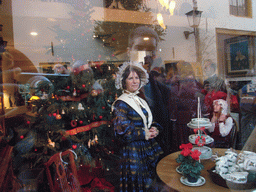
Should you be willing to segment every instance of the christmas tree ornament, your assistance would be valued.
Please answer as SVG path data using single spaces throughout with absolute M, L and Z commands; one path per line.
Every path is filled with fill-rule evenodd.
M 71 125 L 73 128 L 77 126 L 77 121 L 75 120 L 71 120 Z
M 59 64 L 55 64 L 53 68 L 54 73 L 57 74 L 68 74 L 69 73 L 67 69 L 61 64 L 57 63 Z
M 73 96 L 77 96 L 77 93 L 75 87 L 73 91 Z
M 62 141 L 68 140 L 67 139 L 64 135 L 62 138 Z
M 52 94 L 54 90 L 54 86 L 51 81 L 47 78 L 43 76 L 34 76 L 28 80 L 27 84 L 29 84 L 29 88 L 30 94 L 31 95 L 39 96 L 40 98 L 44 95 L 43 94 L 42 90 L 46 93 L 51 95 Z
M 100 115 L 99 118 L 100 119 L 102 119 L 104 117 Z
M 98 91 L 96 90 L 92 90 L 91 93 L 92 96 L 95 97 L 98 95 Z
M 70 86 L 67 86 L 66 89 L 70 89 Z
M 65 114 L 65 110 L 63 108 L 61 114 L 65 115 L 63 114 Z
M 44 100 L 48 99 L 48 94 L 45 93 L 47 92 L 43 92 L 43 94 L 41 98 L 42 99 Z
M 72 145 L 72 148 L 75 149 L 77 148 L 77 145 Z
M 34 150 L 36 153 L 38 151 L 36 147 Z
M 91 144 L 91 139 L 89 139 L 88 144 L 88 148 L 90 148 Z
M 103 111 L 105 108 L 105 106 L 102 106 Z
M 63 117 L 59 114 L 59 110 L 57 110 L 56 119 L 59 120 Z
M 56 117 L 57 113 L 53 113 L 53 116 Z
M 96 134 L 94 139 L 97 143 L 98 142 L 98 138 Z
M 21 134 L 20 139 L 24 139 L 24 136 L 22 135 Z
M 55 142 L 51 141 L 50 137 L 49 139 L 48 137 L 48 144 L 53 147 L 55 147 Z
M 82 103 L 79 103 L 78 106 L 78 110 L 84 110 L 84 106 L 83 108 Z
M 83 121 L 81 120 L 80 119 L 79 124 L 83 124 Z
M 84 92 L 90 92 L 92 88 L 91 85 L 95 83 L 93 71 L 89 65 L 90 64 L 83 62 L 85 61 L 79 60 L 72 65 L 72 67 L 70 75 L 72 82 L 76 87 Z

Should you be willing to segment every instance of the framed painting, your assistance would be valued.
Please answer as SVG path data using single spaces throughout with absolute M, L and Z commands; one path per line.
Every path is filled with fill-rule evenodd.
M 253 67 L 253 51 L 252 38 L 248 36 L 239 36 L 234 38 L 226 39 L 224 42 L 225 50 L 226 56 L 225 54 L 227 76 L 231 76 L 242 77 L 248 74 L 248 73 Z

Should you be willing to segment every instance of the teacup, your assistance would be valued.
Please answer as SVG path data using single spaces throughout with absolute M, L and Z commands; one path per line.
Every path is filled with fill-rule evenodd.
M 239 170 L 237 165 L 235 164 L 230 165 L 228 167 L 228 171 L 229 173 L 236 172 L 238 170 Z
M 252 156 L 248 157 L 248 158 L 244 160 L 244 169 L 250 171 L 256 171 L 256 156 Z
M 229 150 L 228 149 L 225 153 L 226 158 L 227 156 L 228 161 L 233 162 L 233 163 L 236 162 L 238 155 L 236 152 Z
M 238 163 L 243 163 L 245 159 L 252 157 L 256 157 L 256 153 L 254 152 L 248 151 L 244 151 L 240 153 L 239 152 L 238 159 Z
M 247 180 L 248 172 L 233 172 L 233 173 L 229 175 L 229 179 L 227 179 L 235 183 L 241 183 L 239 184 L 246 183 L 247 183 Z
M 218 174 L 224 174 L 228 173 L 229 169 L 229 167 L 225 164 L 216 164 L 215 169 Z

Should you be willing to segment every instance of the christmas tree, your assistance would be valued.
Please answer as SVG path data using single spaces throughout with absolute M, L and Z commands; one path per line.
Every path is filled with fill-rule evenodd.
M 115 88 L 114 79 L 117 66 L 102 63 L 100 64 L 88 64 L 80 60 L 71 67 L 70 73 L 64 74 L 57 73 L 52 75 L 40 76 L 33 76 L 24 87 L 28 87 L 30 97 L 27 104 L 29 110 L 26 114 L 25 122 L 14 128 L 17 134 L 15 139 L 17 144 L 14 147 L 14 159 L 13 163 L 15 171 L 18 173 L 26 168 L 34 168 L 43 167 L 46 162 L 55 154 L 70 149 L 75 153 L 77 157 L 76 162 L 78 167 L 84 165 L 91 167 L 99 166 L 104 170 L 111 172 L 115 171 L 117 160 L 115 153 L 114 132 L 111 122 L 112 117 L 111 112 L 111 108 L 112 104 L 121 92 Z M 64 71 L 55 71 L 59 73 Z

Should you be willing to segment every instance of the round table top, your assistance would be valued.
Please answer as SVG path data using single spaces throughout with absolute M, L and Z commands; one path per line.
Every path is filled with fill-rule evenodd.
M 215 163 L 211 160 L 202 160 L 201 162 L 204 166 L 204 168 L 201 173 L 201 176 L 205 178 L 206 181 L 204 185 L 200 186 L 192 186 L 194 187 L 183 185 L 180 181 L 180 177 L 181 179 L 182 175 L 176 172 L 176 168 L 180 165 L 176 162 L 176 159 L 180 153 L 180 151 L 176 152 L 168 155 L 162 159 L 160 161 L 157 166 L 156 170 L 159 177 L 164 183 L 172 189 L 177 191 L 188 192 L 206 192 L 217 191 L 221 192 L 232 191 L 229 189 L 218 185 L 213 182 L 210 175 L 207 171 L 214 167 Z M 218 153 L 218 156 L 222 156 L 225 155 L 225 151 L 228 149 L 212 148 L 212 150 L 213 154 Z

